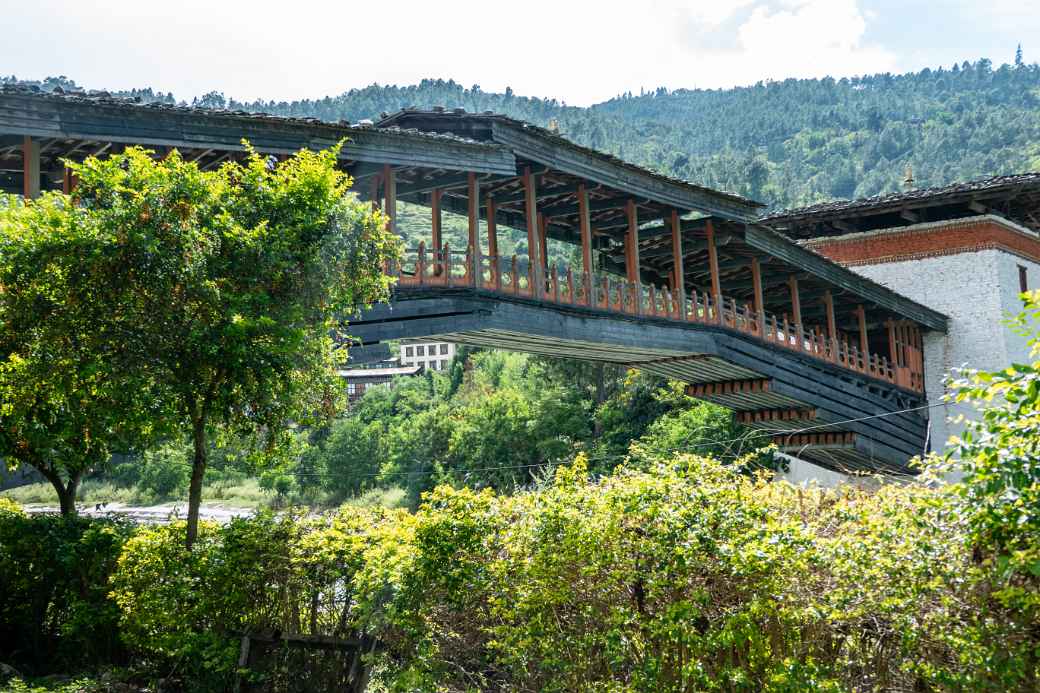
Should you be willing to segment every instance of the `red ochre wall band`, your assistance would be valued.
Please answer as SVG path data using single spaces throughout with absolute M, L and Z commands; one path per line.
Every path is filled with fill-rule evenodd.
M 955 225 L 926 229 L 894 230 L 812 241 L 805 244 L 821 254 L 843 265 L 849 266 L 904 261 L 992 249 L 1000 249 L 1040 264 L 1040 240 L 987 219 Z

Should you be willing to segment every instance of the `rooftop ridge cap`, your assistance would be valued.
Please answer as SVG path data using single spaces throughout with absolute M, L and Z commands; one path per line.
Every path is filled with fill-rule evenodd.
M 996 214 L 989 213 L 944 220 L 925 222 L 903 226 L 891 227 L 844 234 L 837 236 L 821 236 L 803 239 L 788 239 L 802 246 L 811 249 L 815 246 L 831 243 L 853 241 L 867 238 L 896 235 L 904 233 L 913 233 L 968 225 L 982 221 L 990 221 L 1029 238 L 1040 241 L 1040 234 L 1029 229 L 1011 220 Z
M 1040 170 L 1035 170 L 960 181 L 942 185 L 857 198 L 847 198 L 824 201 L 798 207 L 788 208 L 760 217 L 759 221 L 765 222 L 792 217 L 827 213 L 831 211 L 838 214 L 842 207 L 849 208 L 884 204 L 904 197 L 909 203 L 918 198 L 926 198 L 933 195 L 947 193 L 963 193 L 982 192 L 990 188 L 996 188 L 1003 184 L 1014 184 L 1019 179 L 1035 178 L 1040 184 Z M 827 210 L 827 206 L 835 206 L 835 210 Z M 971 186 L 984 186 L 976 190 Z

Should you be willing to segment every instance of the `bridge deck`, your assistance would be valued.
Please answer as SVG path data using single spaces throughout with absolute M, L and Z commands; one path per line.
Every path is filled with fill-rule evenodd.
M 679 320 L 672 316 L 641 314 L 503 292 L 493 287 L 416 283 L 401 283 L 390 305 L 372 307 L 350 323 L 350 334 L 364 345 L 395 339 L 429 337 L 466 344 L 620 364 L 689 383 L 689 394 L 734 409 L 742 422 L 770 433 L 782 448 L 830 468 L 908 472 L 907 461 L 924 448 L 927 420 L 921 411 L 903 411 L 923 405 L 921 394 L 805 350 L 761 338 L 738 321 Z
M 919 349 L 907 349 L 904 365 L 890 363 L 887 357 L 862 351 L 859 345 L 837 337 L 829 338 L 820 330 L 808 330 L 790 323 L 786 316 L 780 317 L 725 296 L 716 297 L 693 290 L 681 297 L 667 290 L 605 273 L 558 271 L 553 266 L 545 271 L 545 286 L 539 287 L 530 266 L 521 267 L 516 257 L 506 258 L 476 254 L 472 250 L 453 252 L 448 247 L 428 252 L 422 243 L 417 251 L 407 255 L 410 260 L 388 269 L 401 287 L 472 287 L 503 296 L 532 299 L 541 303 L 589 308 L 610 313 L 674 322 L 724 327 L 775 348 L 788 350 L 918 393 L 924 391 L 923 364 Z

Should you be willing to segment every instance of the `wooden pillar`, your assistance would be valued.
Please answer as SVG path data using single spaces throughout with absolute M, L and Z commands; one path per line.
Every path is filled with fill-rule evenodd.
M 895 324 L 893 320 L 890 319 L 885 322 L 888 331 L 889 349 L 889 359 L 893 367 L 898 366 L 897 353 L 897 347 L 895 329 Z
M 586 187 L 583 183 L 578 186 L 577 194 L 579 213 L 579 226 L 582 251 L 583 272 L 590 275 L 592 271 L 592 251 L 590 211 L 588 201 L 588 196 Z
M 40 196 L 41 188 L 40 145 L 38 141 L 29 136 L 25 136 L 23 142 L 23 195 L 25 199 L 32 199 Z
M 542 213 L 538 213 L 538 220 L 539 246 L 539 254 L 543 268 L 547 269 L 549 261 L 547 243 L 547 219 Z
M 443 253 L 442 222 L 441 199 L 442 193 L 441 189 L 434 189 L 431 193 L 431 247 L 433 255 L 433 272 L 434 276 L 441 276 L 443 269 L 441 254 Z
M 761 275 L 760 262 L 757 257 L 753 257 L 751 261 L 751 269 L 753 290 L 754 308 L 756 312 L 761 337 L 765 335 L 765 317 L 764 302 Z
M 497 234 L 496 207 L 494 199 L 490 194 L 486 198 L 486 208 L 488 241 L 489 255 L 491 259 L 491 275 L 493 283 L 497 291 L 501 289 L 501 275 L 500 277 L 501 266 L 499 254 Z
M 637 313 L 641 313 L 642 303 L 642 291 L 640 283 L 640 273 L 638 214 L 637 207 L 635 201 L 630 199 L 627 203 L 626 208 L 628 227 L 626 238 L 626 273 L 632 292 L 634 307 Z
M 531 268 L 531 276 L 534 284 L 531 288 L 532 296 L 541 297 L 544 286 L 544 278 L 541 262 L 538 257 L 539 240 L 538 235 L 538 220 L 536 186 L 535 179 L 529 167 L 525 167 L 522 178 L 525 194 L 525 217 L 527 226 L 528 255 Z
M 389 165 L 384 165 L 383 172 L 384 200 L 384 211 L 389 218 L 388 229 L 395 234 L 397 233 L 396 214 L 396 179 L 394 169 Z
M 671 222 L 674 284 L 673 291 L 681 310 L 685 312 L 685 281 L 682 231 L 678 211 L 673 209 L 670 218 Z
M 381 208 L 380 185 L 382 176 L 379 173 L 372 176 L 370 184 L 370 196 L 373 209 L 380 210 Z
M 797 276 L 791 275 L 788 280 L 792 309 L 793 322 L 798 331 L 797 338 L 797 344 L 798 348 L 802 348 L 802 331 L 803 329 Z
M 862 305 L 858 305 L 856 311 L 858 320 L 859 338 L 859 347 L 861 354 L 861 358 L 866 362 L 869 349 L 869 345 L 866 321 L 865 310 Z
M 475 252 L 480 249 L 479 230 L 479 183 L 474 172 L 468 173 L 467 195 L 468 209 L 468 244 Z
M 706 220 L 706 238 L 711 282 L 712 298 L 719 316 L 721 315 L 722 297 L 719 266 L 714 231 L 713 222 L 710 218 Z
M 62 189 L 64 194 L 69 195 L 74 191 L 76 184 L 75 176 L 70 168 L 66 166 L 63 169 L 63 174 Z
M 834 311 L 833 296 L 829 288 L 824 292 L 823 299 L 826 315 L 827 329 L 828 347 L 831 353 L 831 357 L 834 358 L 837 351 L 837 338 L 838 338 Z
M 466 271 L 471 273 L 473 285 L 480 288 L 483 284 L 483 264 L 481 258 L 481 246 L 479 236 L 480 207 L 479 182 L 475 173 L 471 172 L 468 175 L 467 195 L 468 207 L 468 241 L 469 253 L 468 258 L 470 265 Z
M 431 236 L 432 244 L 435 250 L 439 250 L 443 248 L 442 231 L 442 223 L 441 200 L 442 193 L 441 189 L 434 189 L 431 194 Z

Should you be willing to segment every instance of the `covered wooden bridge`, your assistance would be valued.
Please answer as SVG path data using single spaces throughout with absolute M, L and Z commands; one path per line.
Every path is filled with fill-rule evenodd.
M 853 273 L 755 222 L 759 205 L 746 199 L 672 179 L 573 143 L 557 133 L 494 114 L 473 114 L 458 110 L 402 111 L 369 126 L 190 108 L 140 104 L 99 94 L 47 94 L 7 87 L 0 94 L 0 186 L 32 197 L 42 189 L 74 186 L 60 161 L 141 144 L 161 154 L 172 148 L 206 168 L 243 155 L 243 137 L 264 153 L 288 155 L 302 147 L 321 148 L 350 137 L 341 154 L 342 166 L 355 177 L 357 192 L 396 218 L 399 204 L 421 205 L 429 210 L 429 234 L 397 265 L 386 269 L 399 279 L 392 304 L 373 307 L 350 322 L 360 351 L 388 340 L 421 337 L 628 365 L 687 382 L 692 395 L 733 408 L 740 421 L 769 431 L 785 450 L 829 467 L 900 470 L 926 447 L 927 413 L 923 399 L 922 330 L 946 330 L 946 317 Z M 466 247 L 450 248 L 442 240 L 445 211 L 466 216 L 468 232 Z M 567 267 L 549 262 L 549 240 L 573 244 L 576 262 Z M 519 256 L 499 253 L 499 235 L 509 227 L 527 239 Z

